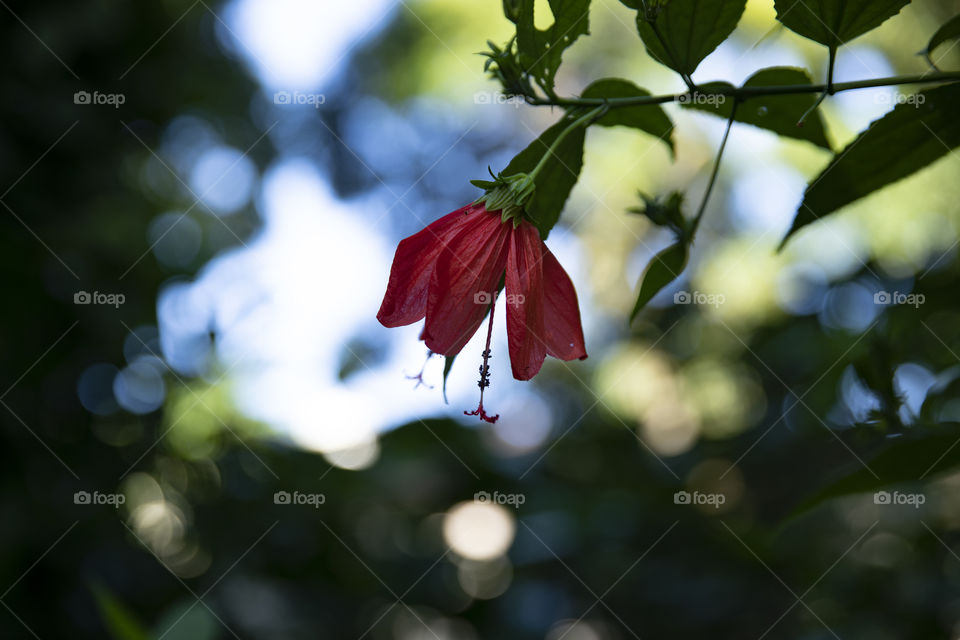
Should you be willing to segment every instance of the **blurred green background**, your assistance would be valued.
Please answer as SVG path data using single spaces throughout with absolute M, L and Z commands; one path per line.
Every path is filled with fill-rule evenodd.
M 414 328 L 387 331 L 374 321 L 396 241 L 479 195 L 467 181 L 502 167 L 561 113 L 503 100 L 482 70 L 484 42 L 504 43 L 513 31 L 498 2 L 268 0 L 26 3 L 1 2 L 6 87 L 0 98 L 0 211 L 5 309 L 0 355 L 2 447 L 0 636 L 14 638 L 568 638 L 960 638 L 960 428 L 960 266 L 957 253 L 960 161 L 955 155 L 804 230 L 782 253 L 775 252 L 807 182 L 830 158 L 822 149 L 737 124 L 688 272 L 629 328 L 626 321 L 644 265 L 670 239 L 628 210 L 645 193 L 685 190 L 691 203 L 702 195 L 724 123 L 673 107 L 677 160 L 654 138 L 616 127 L 588 132 L 585 170 L 549 243 L 571 273 L 579 294 L 590 358 L 583 363 L 550 362 L 532 384 L 510 379 L 501 317 L 487 406 L 503 416 L 494 428 L 462 417 L 474 404 L 481 343 L 470 342 L 451 374 L 449 406 L 441 397 L 442 359 L 429 359 L 421 388 L 410 381 L 426 355 Z M 616 0 L 593 0 L 590 35 L 568 49 L 557 92 L 573 96 L 598 77 L 622 76 L 655 93 L 683 90 L 678 78 L 646 57 L 628 10 Z M 772 1 L 752 0 L 734 36 L 704 62 L 694 79 L 740 82 L 764 65 L 800 65 L 821 79 L 826 52 L 775 25 Z M 960 10 L 956 1 L 919 0 L 839 55 L 838 81 L 924 71 L 920 50 L 937 27 Z M 898 102 L 896 89 L 878 89 L 835 96 L 823 108 L 836 149 Z M 958 68 L 960 49 L 942 48 L 940 68 Z

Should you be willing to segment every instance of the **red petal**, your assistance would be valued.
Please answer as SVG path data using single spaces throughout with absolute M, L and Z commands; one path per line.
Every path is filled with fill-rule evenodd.
M 470 217 L 470 222 L 455 235 L 449 238 L 437 261 L 430 281 L 424 335 L 425 344 L 433 352 L 448 356 L 457 354 L 474 334 L 489 310 L 490 296 L 495 293 L 505 268 L 510 225 L 501 223 L 500 215 L 485 213 Z
M 425 317 L 428 286 L 436 261 L 447 241 L 471 218 L 470 214 L 476 211 L 485 211 L 484 207 L 471 204 L 444 216 L 417 233 L 402 240 L 396 249 L 386 292 L 377 316 L 378 320 L 386 327 L 395 327 L 411 324 Z
M 529 380 L 539 372 L 546 355 L 544 319 L 543 244 L 535 227 L 528 223 L 522 223 L 512 232 L 506 271 L 506 289 L 507 325 L 510 359 L 514 377 L 519 380 Z
M 547 354 L 562 360 L 583 359 L 587 358 L 576 292 L 570 278 L 552 253 L 544 245 L 543 252 L 543 261 L 545 308 L 545 321 Z

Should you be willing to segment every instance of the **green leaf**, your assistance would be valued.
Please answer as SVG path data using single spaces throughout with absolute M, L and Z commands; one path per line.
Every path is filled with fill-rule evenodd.
M 790 515 L 795 517 L 830 499 L 846 495 L 875 491 L 894 484 L 919 481 L 930 478 L 960 465 L 960 447 L 957 443 L 960 436 L 955 427 L 960 425 L 954 425 L 953 433 L 922 437 L 904 436 L 893 440 L 866 462 L 869 469 L 857 463 L 856 470 L 828 484 L 806 499 Z
M 774 0 L 778 20 L 787 27 L 800 35 L 829 47 L 835 48 L 877 27 L 900 11 L 911 0 Z
M 526 210 L 540 231 L 541 237 L 545 239 L 559 218 L 569 194 L 579 177 L 583 162 L 583 149 L 585 138 L 585 128 L 581 126 L 567 135 L 557 148 L 556 152 L 547 162 L 537 178 L 537 187 L 526 206 Z M 571 123 L 577 117 L 568 115 L 549 128 L 515 157 L 503 171 L 503 175 L 510 175 L 521 172 L 530 173 L 540 160 L 553 142 Z
M 802 127 L 797 124 L 816 102 L 817 98 L 814 94 L 760 96 L 743 100 L 738 108 L 735 120 L 772 131 L 780 135 L 810 142 L 828 150 L 832 148 L 826 136 L 824 122 L 819 110 L 811 112 L 805 119 Z M 680 103 L 682 107 L 708 112 L 728 120 L 733 106 L 733 99 L 709 95 L 710 90 L 733 89 L 728 83 L 710 83 L 701 86 L 701 92 L 693 96 L 687 95 Z M 744 87 L 763 87 L 789 85 L 812 85 L 811 79 L 805 70 L 791 67 L 773 67 L 758 71 L 745 82 Z
M 926 54 L 928 55 L 941 44 L 949 40 L 960 38 L 960 15 L 956 16 L 940 27 L 931 39 L 926 50 Z
M 780 247 L 800 228 L 842 207 L 912 174 L 944 156 L 960 145 L 960 118 L 955 117 L 960 108 L 960 84 L 951 84 L 924 91 L 897 106 L 863 132 L 843 151 L 839 153 L 807 189 L 792 226 Z
M 647 132 L 661 140 L 670 147 L 672 153 L 675 157 L 675 147 L 672 139 L 673 123 L 658 104 L 614 108 L 595 123 L 604 126 L 627 126 Z M 585 98 L 613 98 L 647 96 L 651 94 L 626 80 L 615 78 L 600 79 L 588 86 L 581 96 Z
M 185 600 L 170 608 L 156 625 L 154 631 L 155 637 L 162 637 L 166 640 L 213 640 L 218 637 L 219 629 L 219 623 L 211 612 L 199 602 Z
M 453 364 L 458 354 L 448 356 L 444 356 L 444 365 L 442 385 L 442 394 L 445 403 L 448 403 L 446 392 L 448 377 L 452 370 Z
M 670 246 L 659 253 L 653 258 L 642 276 L 639 295 L 634 308 L 630 316 L 631 323 L 639 313 L 659 291 L 678 278 L 686 266 L 688 258 L 688 250 L 686 244 L 682 242 Z
M 549 0 L 549 5 L 555 21 L 548 29 L 540 30 L 534 26 L 534 8 L 535 0 L 519 0 L 519 6 L 515 9 L 517 42 L 521 65 L 547 93 L 552 93 L 555 82 L 555 76 L 561 62 L 563 52 L 581 35 L 589 35 L 589 24 L 588 15 L 590 0 Z
M 704 58 L 708 55 L 734 31 L 744 10 L 747 0 L 672 0 L 661 8 L 653 21 L 649 21 L 642 10 L 637 15 L 638 30 L 650 57 L 682 74 L 690 75 Z
M 130 610 L 109 591 L 104 587 L 96 585 L 91 587 L 96 603 L 105 626 L 115 640 L 150 640 L 151 636 L 146 629 Z

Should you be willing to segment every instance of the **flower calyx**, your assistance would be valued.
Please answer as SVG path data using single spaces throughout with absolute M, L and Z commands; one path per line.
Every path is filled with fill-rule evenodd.
M 492 181 L 478 180 L 470 181 L 473 185 L 486 190 L 485 194 L 476 200 L 474 204 L 483 204 L 488 211 L 493 212 L 501 211 L 501 222 L 505 223 L 511 219 L 515 229 L 527 216 L 525 206 L 535 191 L 535 184 L 532 176 L 522 173 L 505 176 L 501 173 L 495 175 L 491 172 Z

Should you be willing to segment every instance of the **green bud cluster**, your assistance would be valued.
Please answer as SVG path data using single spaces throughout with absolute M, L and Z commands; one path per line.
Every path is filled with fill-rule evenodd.
M 514 227 L 518 226 L 525 216 L 525 206 L 535 191 L 535 184 L 532 177 L 524 173 L 520 173 L 507 176 L 500 174 L 493 176 L 495 180 L 491 181 L 472 180 L 471 183 L 486 190 L 486 193 L 474 202 L 478 204 L 483 203 L 489 212 L 501 212 L 502 222 L 513 221 Z

